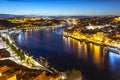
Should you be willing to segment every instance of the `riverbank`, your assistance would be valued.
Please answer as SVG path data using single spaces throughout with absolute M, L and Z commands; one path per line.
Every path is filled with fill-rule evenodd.
M 107 40 L 102 41 L 98 40 L 97 41 L 93 39 L 87 37 L 83 35 L 77 35 L 71 34 L 68 32 L 63 31 L 62 35 L 63 33 L 63 36 L 68 37 L 70 37 L 77 40 L 81 41 L 88 42 L 99 45 L 108 46 L 120 49 L 120 46 L 117 46 L 111 42 L 112 43 L 105 41 Z
M 20 49 L 19 48 L 15 43 L 16 42 L 12 39 L 11 38 L 9 34 L 7 35 L 4 37 L 3 38 L 1 34 L 0 38 L 3 43 L 6 43 L 4 44 L 8 47 L 7 48 L 6 50 L 10 53 L 11 57 L 7 58 L 3 58 L 0 60 L 4 60 L 8 59 L 13 61 L 20 65 L 22 65 L 28 68 L 33 69 L 37 69 L 41 70 L 39 69 L 47 71 L 51 73 L 53 73 L 53 72 L 41 64 L 36 61 L 30 56 L 26 55 L 25 51 L 24 51 Z

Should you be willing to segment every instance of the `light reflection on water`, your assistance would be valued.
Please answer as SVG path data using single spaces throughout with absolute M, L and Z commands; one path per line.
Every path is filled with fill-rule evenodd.
M 76 57 L 81 59 L 81 58 L 87 61 L 88 60 L 90 59 L 93 63 L 94 64 L 96 64 L 94 65 L 98 67 L 98 68 L 102 67 L 102 65 L 104 61 L 104 57 L 102 49 L 103 48 L 99 45 L 97 45 L 90 43 L 81 42 L 72 38 L 68 37 L 64 37 L 63 39 L 64 43 L 64 48 L 67 48 L 68 51 L 72 51 L 73 52 L 72 55 L 76 55 Z M 92 58 L 89 58 L 90 57 Z
M 120 63 L 120 55 L 112 52 L 109 52 L 109 56 L 108 54 L 109 58 L 109 62 L 110 66 L 113 71 L 118 69 L 118 67 Z
M 84 46 L 83 50 L 84 48 L 84 58 L 87 59 L 88 57 L 88 50 L 87 46 L 88 48 L 87 44 L 83 43 L 84 44 L 83 48 Z M 79 43 L 79 45 L 80 45 L 80 44 Z
M 93 48 L 94 52 L 93 53 L 94 63 L 99 67 L 102 63 L 101 54 L 100 50 L 100 46 L 96 45 L 94 45 Z M 102 57 L 104 57 L 103 55 Z

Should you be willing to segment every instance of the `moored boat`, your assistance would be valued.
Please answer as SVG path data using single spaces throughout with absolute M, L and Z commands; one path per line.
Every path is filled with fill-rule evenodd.
M 111 52 L 115 53 L 120 54 L 120 49 L 118 48 L 108 46 L 104 48 L 104 52 Z

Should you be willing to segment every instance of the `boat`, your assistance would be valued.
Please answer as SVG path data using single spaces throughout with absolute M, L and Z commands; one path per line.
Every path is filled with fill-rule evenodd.
M 25 29 L 22 29 L 22 31 L 26 31 L 28 29 L 23 28 Z
M 49 62 L 43 57 L 41 56 L 39 56 L 38 60 L 37 58 L 38 63 L 42 64 L 44 67 L 49 68 L 50 68 Z
M 104 48 L 104 51 L 107 52 L 111 52 L 115 53 L 120 54 L 120 49 L 118 48 L 108 46 Z
M 21 33 L 21 30 L 17 30 L 13 33 L 17 34 Z
M 19 34 L 23 31 L 21 30 L 13 30 L 15 31 L 10 31 L 9 34 Z

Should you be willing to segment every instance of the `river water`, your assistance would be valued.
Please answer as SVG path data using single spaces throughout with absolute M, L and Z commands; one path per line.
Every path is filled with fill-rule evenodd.
M 25 47 L 31 51 L 30 56 L 31 54 L 34 58 L 38 58 L 40 56 L 45 57 L 43 58 L 47 59 L 51 66 L 58 70 L 59 71 L 64 71 L 72 69 L 76 69 L 81 71 L 83 75 L 86 80 L 120 80 L 120 55 L 116 54 L 112 52 L 109 52 L 106 56 L 103 52 L 103 50 L 104 46 L 97 45 L 92 43 L 83 42 L 73 39 L 69 37 L 63 37 L 61 33 L 62 29 L 55 29 L 47 28 L 42 30 L 34 31 L 22 32 L 17 38 L 17 42 L 18 42 L 20 46 Z

